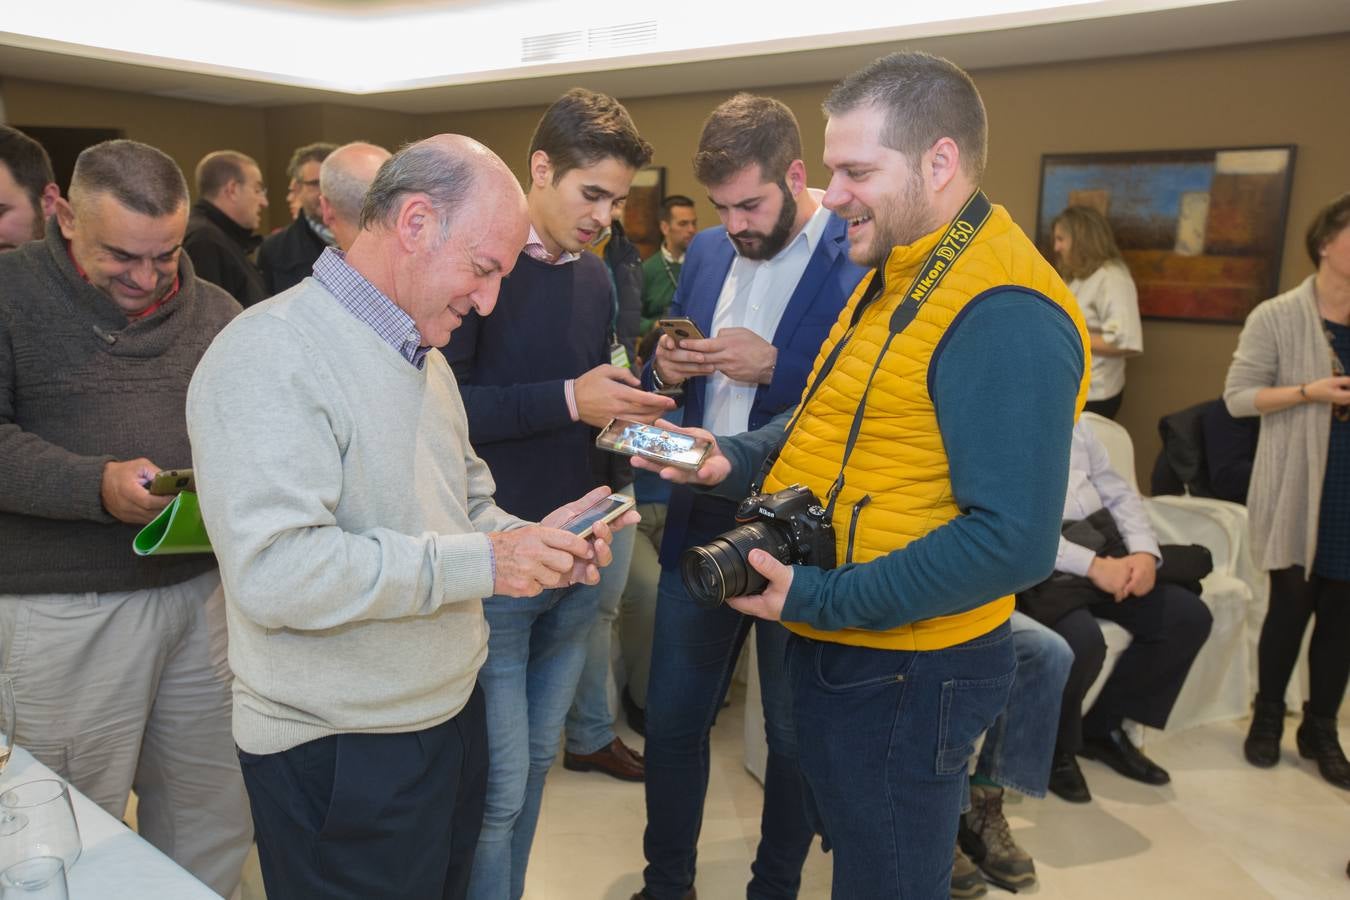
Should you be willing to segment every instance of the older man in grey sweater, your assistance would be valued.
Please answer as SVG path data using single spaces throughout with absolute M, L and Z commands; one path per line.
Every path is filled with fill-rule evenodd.
M 492 477 L 469 443 L 464 409 L 450 366 L 431 347 L 443 345 L 470 309 L 487 316 L 526 239 L 525 199 L 513 175 L 490 150 L 466 138 L 444 135 L 407 147 L 381 167 L 366 199 L 360 232 L 345 256 L 330 248 L 315 263 L 314 277 L 241 315 L 213 344 L 194 377 L 188 397 L 188 417 L 203 514 L 219 559 L 227 599 L 231 664 L 236 674 L 234 733 L 253 811 L 267 893 L 277 897 L 444 898 L 464 895 L 482 817 L 487 768 L 484 700 L 475 680 L 488 648 L 481 598 L 495 594 L 526 596 L 579 579 L 593 584 L 610 557 L 605 526 L 589 541 L 555 527 L 606 493 L 602 488 L 531 526 L 494 506 Z

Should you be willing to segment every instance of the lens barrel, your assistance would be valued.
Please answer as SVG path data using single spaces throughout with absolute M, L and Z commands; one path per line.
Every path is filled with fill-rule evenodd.
M 790 547 L 777 526 L 766 521 L 758 521 L 739 526 L 703 545 L 688 548 L 681 557 L 681 575 L 687 591 L 695 603 L 706 608 L 717 608 L 728 598 L 761 592 L 767 586 L 767 580 L 748 564 L 748 553 L 757 547 L 766 551 L 781 562 L 788 562 Z

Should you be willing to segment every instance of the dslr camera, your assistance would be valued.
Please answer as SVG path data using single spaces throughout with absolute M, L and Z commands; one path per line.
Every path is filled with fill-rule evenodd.
M 798 484 L 770 494 L 754 494 L 741 501 L 734 516 L 739 526 L 703 545 L 688 548 L 681 556 L 681 576 L 686 589 L 696 603 L 706 608 L 716 608 L 728 598 L 762 592 L 768 582 L 748 562 L 749 551 L 761 548 L 784 564 L 802 564 L 831 569 L 836 565 L 835 535 L 824 508 L 811 490 Z

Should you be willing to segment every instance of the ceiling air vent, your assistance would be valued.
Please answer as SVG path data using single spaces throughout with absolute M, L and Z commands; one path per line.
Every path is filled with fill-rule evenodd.
M 558 59 L 578 56 L 584 51 L 586 43 L 586 35 L 584 31 L 569 31 L 523 37 L 522 42 L 521 63 L 539 63 Z
M 593 56 L 626 52 L 655 43 L 657 38 L 657 22 L 653 20 L 610 26 L 606 26 L 590 29 L 588 33 L 589 52 Z
M 657 21 L 649 20 L 618 25 L 598 27 L 583 31 L 558 32 L 529 36 L 522 39 L 521 63 L 538 63 L 574 58 L 620 55 L 655 43 L 657 38 Z

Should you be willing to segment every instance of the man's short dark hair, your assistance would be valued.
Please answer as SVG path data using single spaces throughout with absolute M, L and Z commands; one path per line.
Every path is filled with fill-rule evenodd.
M 882 57 L 849 76 L 833 88 L 824 103 L 824 112 L 830 116 L 842 115 L 862 107 L 873 106 L 884 112 L 886 120 L 882 138 L 884 144 L 902 153 L 917 167 L 922 157 L 940 138 L 949 137 L 958 145 L 962 169 L 977 183 L 983 175 L 987 151 L 987 119 L 984 106 L 974 82 L 966 72 L 947 60 L 924 52 L 902 51 Z
M 675 208 L 680 207 L 688 207 L 692 208 L 696 205 L 692 199 L 684 195 L 677 194 L 667 195 L 661 203 L 659 217 L 661 222 L 668 223 L 672 220 Z
M 302 166 L 309 162 L 321 163 L 339 146 L 329 142 L 315 142 L 297 148 L 293 153 L 287 165 L 287 178 L 294 181 L 299 181 L 299 171 Z
M 530 142 L 529 157 L 541 149 L 547 154 L 552 165 L 554 185 L 571 169 L 588 167 L 608 158 L 613 158 L 633 169 L 639 169 L 649 164 L 653 149 L 639 134 L 633 121 L 624 106 L 608 95 L 581 88 L 574 88 L 563 95 L 548 108 L 537 125 Z
M 41 196 L 47 185 L 55 182 L 55 176 L 50 159 L 44 147 L 37 141 L 20 131 L 8 126 L 0 125 L 0 162 L 7 166 L 13 179 L 29 198 L 38 221 L 43 219 Z
M 786 105 L 772 98 L 740 93 L 719 105 L 705 120 L 694 159 L 695 178 L 704 186 L 721 185 L 751 164 L 758 164 L 764 182 L 782 182 L 791 163 L 803 157 L 797 119 Z
M 448 153 L 441 147 L 427 140 L 406 145 L 381 165 L 366 195 L 360 216 L 360 229 L 365 230 L 377 224 L 387 228 L 393 228 L 404 197 L 414 193 L 425 194 L 438 214 L 441 240 L 447 240 L 456 217 L 470 198 L 476 181 L 475 169 L 471 158 L 465 155 Z
M 176 212 L 188 202 L 188 189 L 183 174 L 174 160 L 158 149 L 133 140 L 117 139 L 96 144 L 82 151 L 76 161 L 71 181 L 70 196 L 72 203 L 78 206 L 84 197 L 106 192 L 126 208 L 150 217 L 159 218 Z
M 245 154 L 232 150 L 220 150 L 207 154 L 197 165 L 195 174 L 198 196 L 204 198 L 214 197 L 230 184 L 236 182 L 243 183 L 245 179 L 244 166 L 257 166 L 257 162 Z
M 1344 229 L 1350 226 L 1350 193 L 1345 193 L 1320 210 L 1310 225 L 1305 238 L 1307 252 L 1315 268 L 1320 267 L 1322 256 L 1322 249 Z

